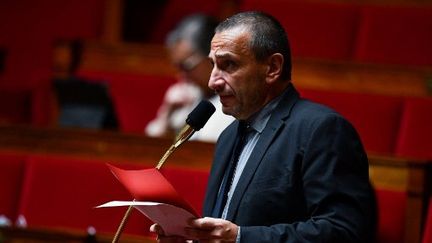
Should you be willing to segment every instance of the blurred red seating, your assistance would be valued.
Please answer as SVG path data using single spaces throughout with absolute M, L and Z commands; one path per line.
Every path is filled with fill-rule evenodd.
M 39 126 L 48 126 L 56 123 L 57 119 L 56 114 L 57 116 L 57 108 L 58 110 L 56 99 L 51 86 L 51 83 L 42 83 L 32 90 L 32 103 L 31 107 L 32 111 L 32 125 Z
M 404 235 L 406 222 L 405 221 L 406 216 L 407 196 L 406 192 L 400 191 L 396 191 L 381 189 L 376 189 L 375 191 L 377 200 L 378 216 L 378 223 L 377 242 L 382 243 L 400 243 L 404 242 Z
M 353 4 L 318 2 L 275 0 L 269 0 L 265 1 L 257 0 L 244 0 L 241 7 L 242 10 L 258 10 L 266 12 L 276 17 L 281 23 L 287 32 L 290 41 L 293 57 L 300 57 L 323 58 L 332 59 L 347 60 L 352 58 L 354 45 L 359 19 L 359 9 L 357 5 Z
M 0 123 L 8 123 L 12 124 L 19 123 L 24 124 L 22 123 L 30 124 L 32 116 L 31 113 L 32 112 L 31 105 L 32 93 L 30 89 L 26 88 L 6 88 L 0 87 Z
M 399 136 L 397 140 L 396 155 L 400 156 L 417 158 L 418 159 L 432 159 L 432 98 L 410 98 L 406 98 L 404 103 L 403 112 L 399 132 Z
M 114 105 L 118 118 L 121 130 L 127 132 L 133 132 L 142 133 L 148 122 L 155 117 L 158 109 L 163 99 L 165 92 L 172 83 L 176 82 L 175 78 L 169 77 L 145 76 L 135 77 L 129 76 L 127 77 L 122 77 L 117 80 L 111 80 L 111 92 L 113 99 Z
M 431 5 L 411 6 L 374 6 L 364 7 L 362 15 L 362 20 L 358 36 L 358 41 L 356 49 L 356 60 L 364 62 L 416 65 L 432 65 L 432 9 Z
M 429 199 L 428 210 L 425 222 L 425 225 L 423 235 L 422 243 L 432 243 L 432 201 L 430 197 Z
M 399 97 L 394 97 L 388 96 L 357 93 L 310 90 L 301 90 L 302 97 L 304 97 L 331 107 L 340 113 L 352 123 L 358 132 L 367 151 L 377 153 L 390 155 L 394 153 L 398 131 L 402 110 L 403 99 Z
M 102 80 L 108 83 L 115 110 L 119 124 L 120 130 L 126 132 L 130 132 L 143 133 L 145 127 L 149 121 L 155 117 L 158 109 L 163 99 L 165 92 L 169 86 L 176 82 L 175 77 L 169 77 L 150 75 L 143 75 L 119 73 L 114 73 L 91 71 L 86 71 L 81 73 L 83 77 L 84 77 L 96 80 Z
M 115 232 L 127 208 L 113 208 L 95 209 L 96 206 L 112 200 L 131 200 L 131 197 L 110 172 L 106 165 L 101 161 L 90 161 L 70 159 L 59 157 L 49 157 L 36 156 L 28 158 L 21 199 L 19 205 L 19 213 L 26 218 L 28 227 L 35 228 L 66 228 L 85 231 L 89 226 L 93 226 L 99 232 L 111 233 Z M 148 233 L 149 223 L 144 216 L 134 211 L 125 229 L 125 233 L 143 235 Z
M 1 197 L 0 204 L 0 214 L 5 216 L 14 223 L 16 219 L 17 215 L 21 189 L 23 178 L 25 162 L 25 156 L 12 155 L 6 154 L 0 154 L 0 193 Z

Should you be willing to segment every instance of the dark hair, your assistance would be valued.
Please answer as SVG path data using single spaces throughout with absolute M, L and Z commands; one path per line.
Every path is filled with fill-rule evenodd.
M 193 48 L 201 54 L 207 56 L 210 50 L 210 43 L 212 38 L 214 34 L 214 30 L 218 23 L 215 18 L 207 15 L 201 14 L 196 14 L 188 16 L 184 19 L 177 25 L 175 29 L 168 34 L 166 41 L 167 45 L 170 46 L 181 40 L 189 41 Z
M 229 17 L 218 25 L 215 30 L 217 33 L 240 26 L 245 27 L 251 34 L 250 47 L 255 56 L 256 60 L 263 61 L 274 53 L 281 53 L 284 58 L 284 64 L 281 76 L 281 80 L 291 80 L 291 55 L 288 37 L 282 25 L 272 16 L 262 12 L 256 11 L 252 11 L 248 12 L 242 12 Z

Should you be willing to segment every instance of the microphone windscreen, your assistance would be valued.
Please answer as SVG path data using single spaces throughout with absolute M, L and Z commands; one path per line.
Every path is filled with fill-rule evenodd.
M 186 123 L 192 127 L 195 131 L 199 131 L 206 123 L 215 111 L 215 107 L 208 101 L 206 100 L 202 100 L 194 109 L 188 116 L 186 120 Z

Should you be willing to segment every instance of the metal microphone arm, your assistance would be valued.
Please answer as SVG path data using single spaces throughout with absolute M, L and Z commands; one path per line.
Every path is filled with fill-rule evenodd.
M 191 126 L 187 124 L 187 125 L 183 127 L 183 128 L 177 136 L 175 140 L 175 141 L 165 153 L 158 163 L 156 167 L 156 169 L 158 169 L 159 170 L 167 159 L 175 150 L 178 147 L 186 141 L 192 136 L 195 131 Z
M 178 147 L 186 141 L 192 136 L 195 131 L 191 126 L 187 124 L 183 128 L 180 132 L 176 137 L 175 141 L 165 153 L 157 164 L 156 169 L 160 170 L 160 169 L 164 163 L 168 158 L 175 150 Z M 121 234 L 130 215 L 132 211 L 133 206 L 131 205 L 130 205 L 125 213 L 121 222 L 112 241 L 112 243 L 117 243 Z
M 214 106 L 210 102 L 206 101 L 201 101 L 198 105 L 189 115 L 186 121 L 186 125 L 182 129 L 176 137 L 175 141 L 165 153 L 157 164 L 156 169 L 159 170 L 168 158 L 175 150 L 178 147 L 190 138 L 196 130 L 200 130 L 208 120 L 215 111 Z M 128 208 L 120 224 L 112 241 L 112 243 L 117 243 L 119 239 L 121 233 L 132 211 L 133 206 L 131 204 Z

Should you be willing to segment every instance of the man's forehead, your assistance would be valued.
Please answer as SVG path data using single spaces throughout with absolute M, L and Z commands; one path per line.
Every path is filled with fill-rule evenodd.
M 240 29 L 234 28 L 235 29 L 230 29 L 216 33 L 212 40 L 211 45 L 211 53 L 219 55 L 228 55 L 229 53 L 236 54 L 245 54 L 249 52 L 249 46 L 250 34 L 245 31 Z

